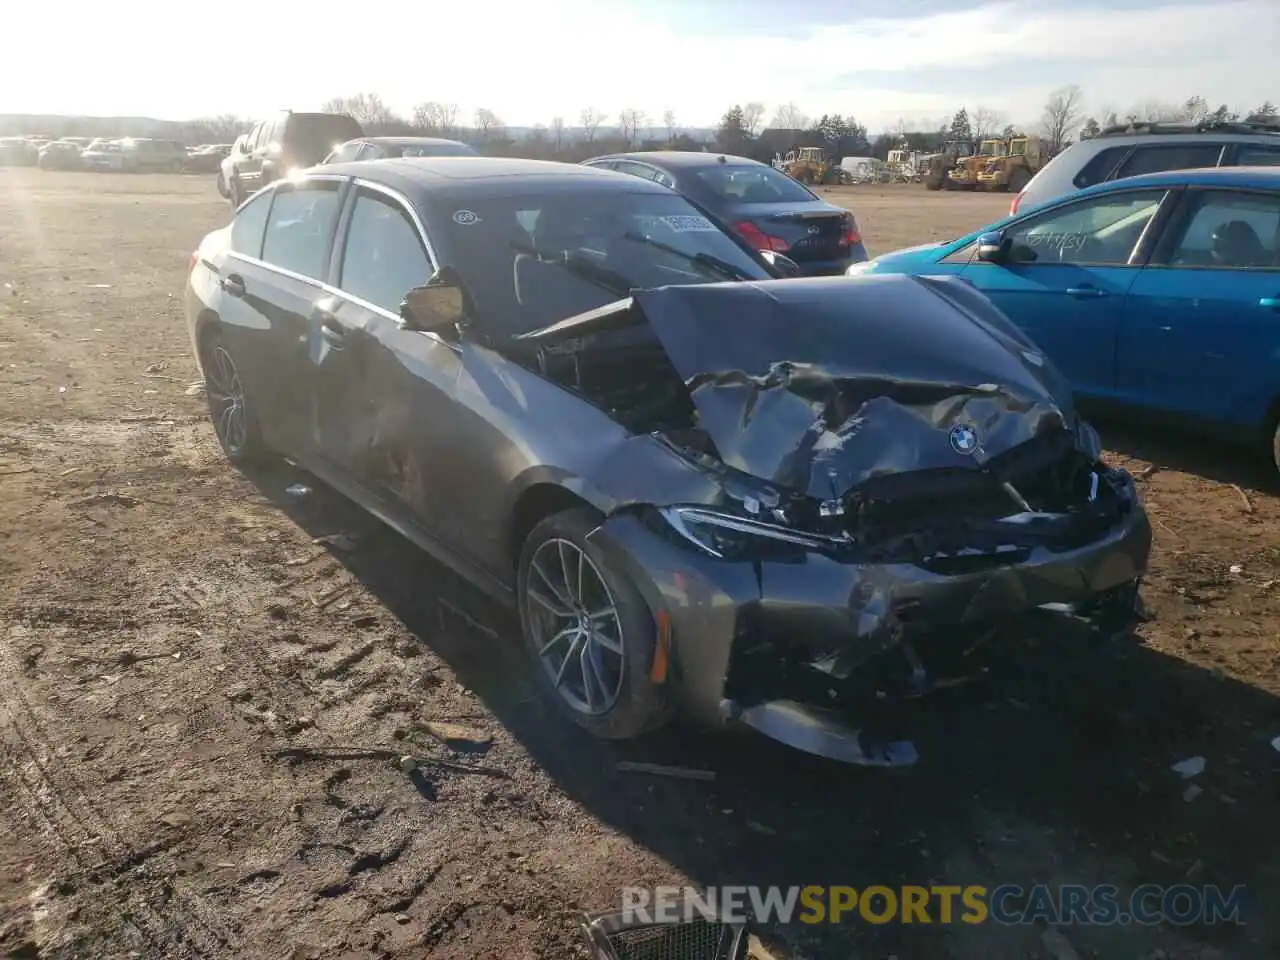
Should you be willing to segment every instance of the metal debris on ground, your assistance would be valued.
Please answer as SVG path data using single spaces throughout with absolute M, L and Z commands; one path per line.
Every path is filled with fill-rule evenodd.
M 1182 798 L 1185 802 L 1193 802 L 1200 794 L 1204 792 L 1202 788 L 1195 784 L 1190 784 L 1183 793 Z
M 631 772 L 644 773 L 675 778 L 706 781 L 710 781 L 716 779 L 716 772 L 691 768 L 630 761 L 622 761 L 617 763 L 616 768 L 619 772 Z
M 1204 771 L 1208 760 L 1202 756 L 1193 756 L 1172 765 L 1171 769 L 1185 779 L 1187 779 L 1197 776 Z
M 199 380 L 191 383 L 183 393 L 187 396 L 200 396 L 204 394 L 206 387 L 203 380 Z
M 312 540 L 312 544 L 327 545 L 339 550 L 348 552 L 354 550 L 357 545 L 356 538 L 344 533 L 336 533 L 317 537 Z
M 312 493 L 312 489 L 308 485 L 301 483 L 295 483 L 285 488 L 285 493 L 291 496 L 299 498 L 308 496 Z

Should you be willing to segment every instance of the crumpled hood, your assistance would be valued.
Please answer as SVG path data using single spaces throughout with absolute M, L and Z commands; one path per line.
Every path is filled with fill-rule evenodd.
M 727 466 L 822 500 L 840 497 L 872 476 L 935 468 L 972 467 L 1043 432 L 1070 424 L 1071 397 L 1063 379 L 1024 336 L 980 293 L 957 279 L 901 276 L 875 276 L 858 279 L 834 278 L 678 286 L 633 292 L 633 297 L 689 390 L 700 421 Z

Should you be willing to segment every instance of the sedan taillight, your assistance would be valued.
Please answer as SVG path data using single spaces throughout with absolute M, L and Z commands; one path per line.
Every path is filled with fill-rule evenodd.
M 734 225 L 733 229 L 749 244 L 756 250 L 769 250 L 784 253 L 789 249 L 789 244 L 785 239 L 767 234 L 751 221 L 744 221 Z

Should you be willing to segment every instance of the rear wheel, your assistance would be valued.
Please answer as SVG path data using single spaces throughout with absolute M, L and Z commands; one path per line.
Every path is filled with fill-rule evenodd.
M 238 367 L 222 336 L 216 331 L 205 337 L 201 354 L 202 368 L 205 376 L 206 396 L 211 419 L 218 440 L 229 460 L 238 465 L 253 463 L 263 459 L 269 451 L 262 439 L 254 408 L 249 399 Z
M 227 196 L 233 208 L 237 210 L 243 201 L 243 194 L 241 185 L 238 177 L 234 176 L 229 181 Z
M 610 568 L 605 557 L 587 536 L 599 524 L 599 515 L 585 507 L 554 514 L 540 522 L 529 535 L 521 552 L 518 574 L 518 599 L 525 643 L 539 684 L 565 715 L 597 737 L 608 739 L 629 739 L 660 727 L 669 715 L 665 688 L 650 677 L 658 635 L 652 615 L 637 589 L 625 575 Z

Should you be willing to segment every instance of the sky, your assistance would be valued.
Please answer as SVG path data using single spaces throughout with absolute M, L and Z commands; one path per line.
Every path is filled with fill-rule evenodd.
M 679 125 L 712 126 L 733 103 L 763 102 L 767 120 L 779 104 L 793 103 L 810 117 L 827 112 L 854 116 L 873 133 L 893 128 L 899 120 L 929 128 L 961 106 L 995 109 L 1015 124 L 1032 124 L 1051 90 L 1073 82 L 1084 90 L 1086 112 L 1099 113 L 1146 101 L 1181 101 L 1194 94 L 1244 110 L 1280 96 L 1280 0 L 997 0 L 964 4 L 955 0 L 893 0 L 883 3 L 780 3 L 776 0 L 474 0 L 470 2 L 271 3 L 200 6 L 166 0 L 118 0 L 100 4 L 16 3 L 5 15 L 6 48 L 0 59 L 0 113 L 42 113 L 187 119 L 231 113 L 254 118 L 282 108 L 314 109 L 331 97 L 372 91 L 403 115 L 427 99 L 456 103 L 465 121 L 481 106 L 515 127 L 549 122 L 557 115 L 573 127 L 584 107 L 595 107 L 613 122 L 622 109 L 637 108 L 657 127 L 669 109 Z

